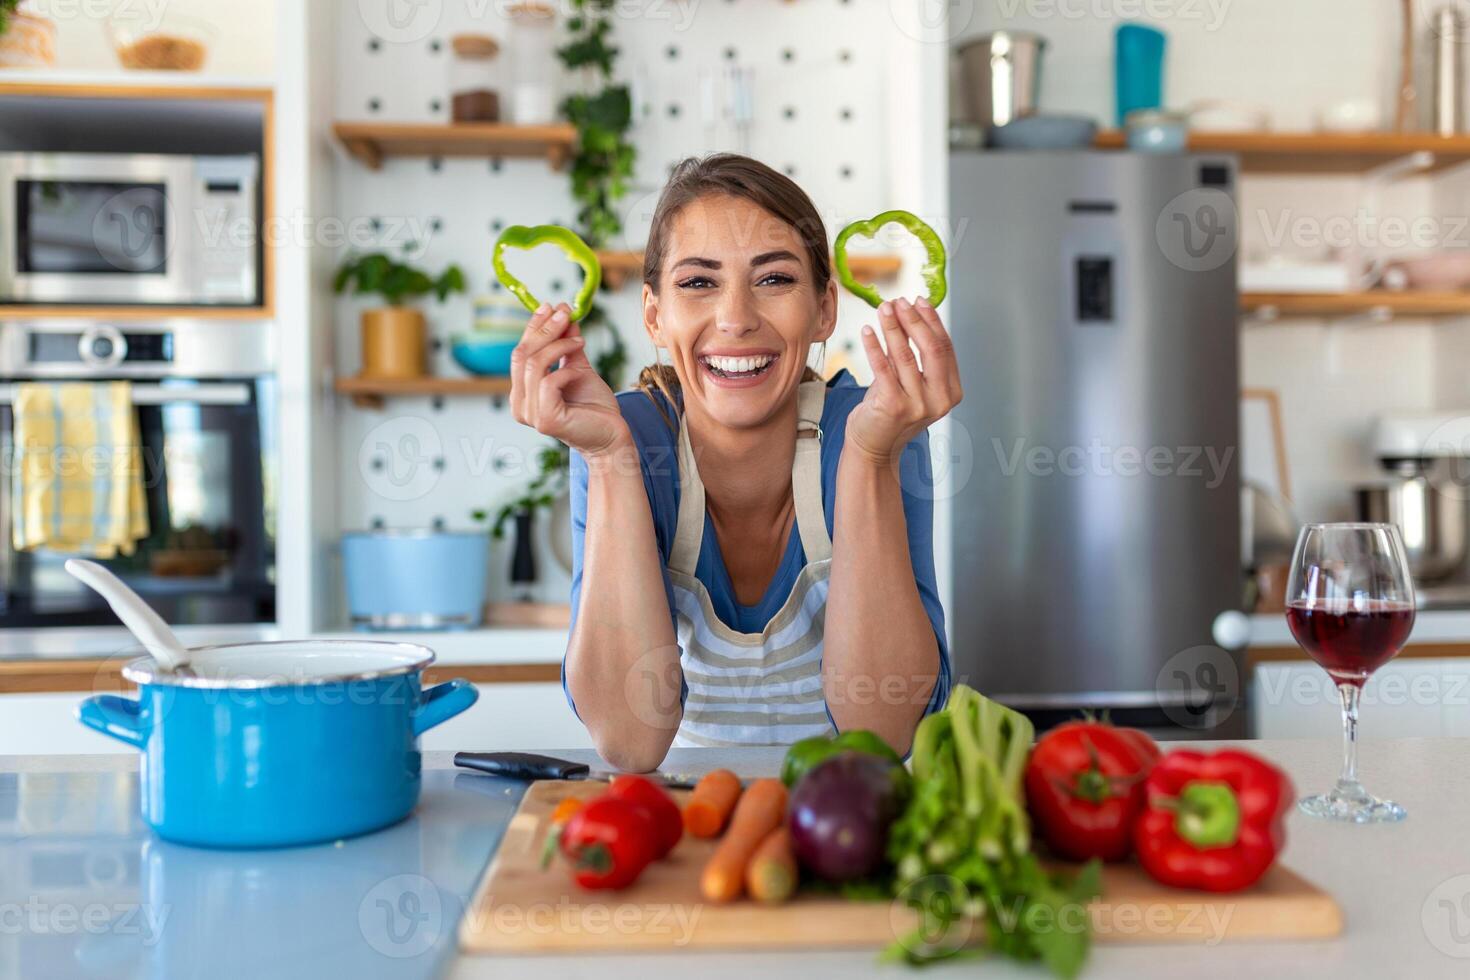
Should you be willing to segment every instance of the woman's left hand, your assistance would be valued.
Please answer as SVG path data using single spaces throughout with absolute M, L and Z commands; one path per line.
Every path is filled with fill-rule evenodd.
M 962 389 L 952 343 L 936 310 L 922 297 L 914 305 L 903 299 L 885 302 L 877 309 L 887 348 L 886 353 L 872 327 L 864 325 L 862 336 L 864 349 L 875 376 L 861 404 L 850 413 L 846 428 L 846 445 L 883 465 L 894 463 L 910 440 L 961 402 Z

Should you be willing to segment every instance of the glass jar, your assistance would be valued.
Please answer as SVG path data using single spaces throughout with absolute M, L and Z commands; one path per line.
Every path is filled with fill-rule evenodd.
M 556 51 L 556 29 L 555 10 L 548 4 L 536 2 L 518 3 L 509 9 L 512 63 L 511 120 L 520 125 L 548 124 L 556 120 L 561 63 Z
M 453 57 L 450 68 L 450 91 L 451 118 L 454 123 L 493 122 L 500 120 L 500 100 L 496 57 L 500 47 L 492 36 L 476 34 L 458 34 L 451 39 Z

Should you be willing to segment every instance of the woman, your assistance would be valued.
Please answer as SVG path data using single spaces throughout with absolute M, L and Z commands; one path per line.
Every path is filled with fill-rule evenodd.
M 639 772 L 659 766 L 672 742 L 691 745 L 786 744 L 809 735 L 867 727 L 906 753 L 918 720 L 948 697 L 949 670 L 942 611 L 934 583 L 927 427 L 958 403 L 962 392 L 950 341 L 936 312 L 925 300 L 885 302 L 877 313 L 887 352 L 870 325 L 861 338 L 875 381 L 865 390 L 845 370 L 825 384 L 807 365 L 811 348 L 833 335 L 838 301 L 824 225 L 807 195 L 790 179 L 751 159 L 722 153 L 678 165 L 656 207 L 644 260 L 643 323 L 663 363 L 643 370 L 637 390 L 615 395 L 591 367 L 567 305 L 536 310 L 513 357 L 513 409 L 516 419 L 570 445 L 574 541 L 573 626 L 562 673 L 567 694 L 605 760 Z

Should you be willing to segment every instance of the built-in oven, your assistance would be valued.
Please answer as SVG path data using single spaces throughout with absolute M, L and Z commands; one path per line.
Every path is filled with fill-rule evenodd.
M 261 306 L 262 258 L 259 230 L 259 160 L 253 155 L 219 156 L 177 154 L 0 152 L 0 303 L 8 304 Z
M 0 323 L 0 457 L 6 468 L 0 493 L 0 633 L 5 629 L 116 624 L 115 618 L 100 598 L 63 571 L 68 554 L 41 547 L 23 551 L 14 546 L 13 524 L 20 487 L 11 407 L 19 384 L 30 382 L 129 380 L 138 423 L 149 533 L 130 554 L 102 561 L 138 592 L 170 623 L 182 625 L 273 623 L 275 619 L 275 528 L 277 469 L 273 323 L 191 319 L 119 324 L 44 320 Z

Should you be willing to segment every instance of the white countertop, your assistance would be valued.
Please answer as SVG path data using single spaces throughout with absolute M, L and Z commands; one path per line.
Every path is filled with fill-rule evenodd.
M 453 631 L 409 631 L 375 632 L 330 631 L 313 634 L 319 638 L 398 641 L 422 644 L 435 651 L 437 664 L 495 664 L 560 663 L 566 648 L 567 630 L 559 628 L 548 629 L 503 627 Z M 97 627 L 0 630 L 0 659 L 129 659 L 140 654 L 136 641 L 121 627 Z M 193 646 L 224 643 L 278 640 L 285 638 L 273 624 L 244 624 L 240 625 L 177 627 L 175 631 L 186 644 Z
M 1398 800 L 1410 813 L 1399 825 L 1363 827 L 1325 823 L 1294 812 L 1289 819 L 1284 862 L 1333 894 L 1344 909 L 1345 927 L 1341 937 L 1313 942 L 1229 943 L 1213 946 L 1097 946 L 1083 978 L 1174 976 L 1199 980 L 1286 976 L 1460 978 L 1470 975 L 1470 840 L 1465 819 L 1470 810 L 1470 739 L 1437 738 L 1382 741 L 1363 745 L 1360 770 L 1369 788 Z M 786 952 L 758 953 L 718 952 L 536 958 L 459 956 L 448 965 L 448 976 L 461 980 L 534 976 L 633 980 L 695 975 L 704 980 L 799 976 L 806 980 L 850 980 L 857 976 L 1010 977 L 1045 980 L 1045 972 L 990 958 L 983 967 L 971 960 L 929 968 L 921 975 L 900 967 L 879 967 L 871 952 Z M 1326 789 L 1335 776 L 1339 747 L 1331 740 L 1270 740 L 1248 745 L 1286 768 L 1302 793 Z M 665 768 L 700 771 L 724 765 L 746 774 L 774 773 L 780 750 L 674 750 Z M 136 767 L 134 756 L 87 757 L 0 757 L 0 773 L 108 772 Z M 443 769 L 451 764 L 449 753 L 425 753 L 425 769 Z M 565 756 L 589 758 L 590 752 L 561 752 Z M 208 945 L 210 937 L 193 937 L 193 942 Z

